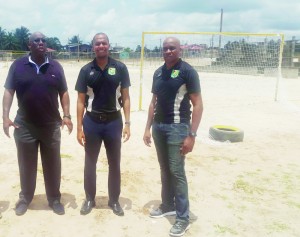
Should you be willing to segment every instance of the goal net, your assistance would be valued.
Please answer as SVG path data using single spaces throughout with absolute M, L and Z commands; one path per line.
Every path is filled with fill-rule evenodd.
M 281 76 L 281 66 L 284 37 L 282 34 L 262 34 L 218 32 L 143 32 L 142 37 L 141 48 L 139 106 L 139 110 L 143 110 L 147 109 L 149 102 L 149 98 L 146 98 L 145 94 L 151 93 L 152 77 L 155 69 L 163 64 L 162 47 L 165 38 L 171 36 L 177 37 L 180 41 L 181 45 L 181 58 L 193 66 L 198 71 L 202 87 L 204 87 L 203 92 L 207 94 L 208 99 L 210 94 L 213 103 L 221 105 L 225 101 L 230 98 L 237 103 L 237 101 L 249 103 L 251 97 L 252 104 L 264 100 L 277 100 L 277 96 L 278 87 Z M 238 94 L 238 92 L 243 94 L 242 99 Z

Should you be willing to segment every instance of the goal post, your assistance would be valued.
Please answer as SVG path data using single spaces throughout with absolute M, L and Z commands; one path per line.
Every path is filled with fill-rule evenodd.
M 241 77 L 247 75 L 253 77 L 257 76 L 270 77 L 275 79 L 275 91 L 274 100 L 278 101 L 278 90 L 281 77 L 281 69 L 282 55 L 284 43 L 284 35 L 275 33 L 251 33 L 229 32 L 142 32 L 141 47 L 140 72 L 139 99 L 139 110 L 143 110 L 143 104 L 144 100 L 143 95 L 145 71 L 149 68 L 153 75 L 154 70 L 163 64 L 162 47 L 163 40 L 167 37 L 172 36 L 177 37 L 181 43 L 181 58 L 191 64 L 198 72 L 202 72 L 206 75 L 217 74 L 225 78 L 225 75 L 230 75 L 231 79 L 235 75 L 241 75 Z M 148 88 L 150 85 L 148 80 Z

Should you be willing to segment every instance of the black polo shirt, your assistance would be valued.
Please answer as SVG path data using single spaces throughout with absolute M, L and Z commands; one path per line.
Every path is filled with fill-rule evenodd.
M 189 124 L 191 117 L 191 106 L 189 96 L 189 94 L 193 93 L 197 93 L 201 91 L 200 87 L 200 83 L 198 74 L 192 66 L 185 62 L 180 59 L 176 65 L 172 68 L 168 70 L 165 64 L 156 70 L 153 77 L 152 92 L 153 94 L 157 95 L 157 102 L 155 106 L 154 116 L 154 120 L 158 122 L 167 123 L 185 123 Z
M 24 56 L 14 61 L 10 68 L 4 87 L 7 89 L 15 90 L 18 101 L 18 106 L 17 117 L 24 120 L 29 123 L 32 123 L 36 125 L 45 125 L 54 124 L 61 121 L 59 110 L 58 93 L 67 91 L 67 85 L 66 80 L 62 66 L 57 61 L 49 59 L 49 61 L 40 67 L 39 71 L 37 71 L 36 65 L 29 61 L 29 56 Z
M 108 63 L 103 71 L 97 64 L 95 59 L 81 68 L 75 87 L 75 89 L 80 93 L 86 93 L 86 104 L 85 104 L 87 111 L 101 112 L 105 113 L 118 111 L 122 108 L 121 93 L 121 88 L 127 88 L 131 85 L 128 70 L 125 64 L 114 59 L 109 56 Z

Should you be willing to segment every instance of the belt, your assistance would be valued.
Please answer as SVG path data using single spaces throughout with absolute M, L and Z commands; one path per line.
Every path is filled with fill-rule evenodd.
M 92 112 L 86 111 L 87 115 L 97 122 L 109 122 L 117 119 L 121 117 L 121 115 L 120 111 L 111 112 L 109 113 L 104 113 Z

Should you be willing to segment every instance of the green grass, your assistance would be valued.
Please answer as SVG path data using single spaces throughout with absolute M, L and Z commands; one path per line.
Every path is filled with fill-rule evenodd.
M 61 158 L 72 158 L 72 156 L 67 154 L 61 154 Z
M 253 185 L 247 182 L 240 178 L 240 179 L 237 180 L 234 184 L 234 190 L 239 190 L 244 192 L 248 194 L 252 194 L 256 193 L 261 194 L 264 192 L 264 189 L 261 187 Z
M 215 229 L 216 227 L 216 232 L 220 234 L 226 234 L 228 233 L 232 235 L 238 235 L 238 232 L 231 228 L 227 226 L 223 226 L 216 224 L 218 225 L 214 225 Z
M 290 227 L 284 223 L 280 222 L 273 222 L 273 223 L 267 226 L 267 229 L 273 233 L 283 232 L 290 229 Z

